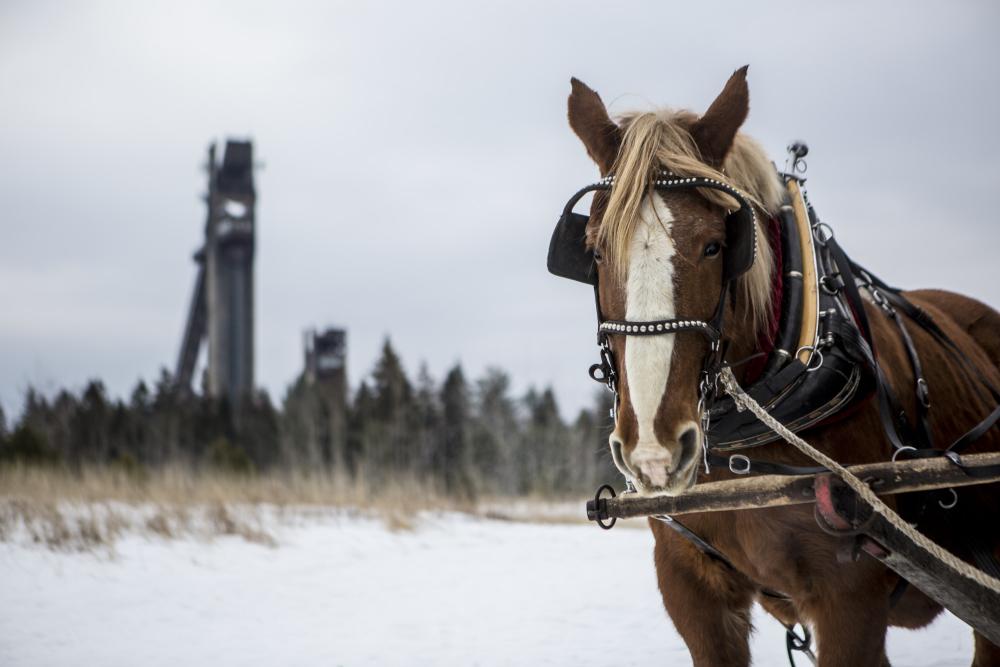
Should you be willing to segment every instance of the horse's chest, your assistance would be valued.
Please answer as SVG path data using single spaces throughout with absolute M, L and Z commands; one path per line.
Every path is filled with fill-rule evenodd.
M 801 591 L 816 574 L 818 569 L 828 569 L 836 566 L 835 543 L 817 529 L 810 506 L 743 511 L 738 513 L 720 513 L 705 522 L 703 537 L 729 559 L 739 572 L 749 578 L 756 587 L 771 589 L 794 597 L 797 591 Z

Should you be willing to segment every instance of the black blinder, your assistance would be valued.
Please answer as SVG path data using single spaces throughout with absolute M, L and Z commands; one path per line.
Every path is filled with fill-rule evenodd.
M 597 279 L 593 251 L 587 248 L 585 237 L 589 216 L 575 213 L 570 210 L 563 213 L 551 237 L 548 253 L 547 264 L 549 272 L 557 276 L 589 284 L 596 284 Z
M 728 282 L 733 280 L 749 270 L 755 260 L 756 250 L 756 234 L 754 216 L 749 204 L 741 201 L 741 208 L 727 216 L 725 223 L 726 229 L 726 242 L 723 257 L 723 281 Z
M 589 219 L 588 215 L 574 213 L 573 208 L 586 193 L 601 189 L 610 189 L 610 184 L 602 182 L 583 188 L 573 195 L 567 203 L 551 237 L 548 253 L 547 264 L 549 272 L 557 276 L 592 285 L 597 285 L 597 274 L 593 251 L 586 246 L 586 230 Z

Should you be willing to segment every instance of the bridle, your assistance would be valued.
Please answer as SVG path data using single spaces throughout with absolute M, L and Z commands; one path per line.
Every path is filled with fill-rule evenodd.
M 706 434 L 709 410 L 717 392 L 717 379 L 722 367 L 725 350 L 722 344 L 723 320 L 727 298 L 734 281 L 752 266 L 757 253 L 756 214 L 748 196 L 728 184 L 715 179 L 679 176 L 663 171 L 650 185 L 650 189 L 657 192 L 704 188 L 716 190 L 727 194 L 739 203 L 739 208 L 726 216 L 726 242 L 723 252 L 723 284 L 712 320 L 682 317 L 649 321 L 614 320 L 604 319 L 600 306 L 596 263 L 593 250 L 588 248 L 585 239 L 589 216 L 572 212 L 573 208 L 585 194 L 595 191 L 611 191 L 616 179 L 611 175 L 581 189 L 568 200 L 551 238 L 548 256 L 548 269 L 554 275 L 589 284 L 594 288 L 600 362 L 591 366 L 588 372 L 591 378 L 605 385 L 614 395 L 612 417 L 616 420 L 620 397 L 614 355 L 611 344 L 611 336 L 648 336 L 669 335 L 687 331 L 699 333 L 707 339 L 709 346 L 703 364 L 698 400 L 703 429 Z

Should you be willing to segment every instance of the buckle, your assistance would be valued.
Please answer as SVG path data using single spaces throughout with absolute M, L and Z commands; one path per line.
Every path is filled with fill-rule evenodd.
M 919 399 L 924 408 L 930 408 L 929 391 L 928 385 L 926 381 L 923 377 L 917 378 L 916 388 L 916 392 Z
M 733 474 L 742 475 L 746 475 L 750 473 L 751 469 L 751 461 L 746 455 L 734 454 L 729 457 L 728 464 L 729 469 Z
M 839 273 L 821 276 L 819 283 L 823 291 L 832 296 L 835 296 L 844 288 L 845 284 L 843 279 Z

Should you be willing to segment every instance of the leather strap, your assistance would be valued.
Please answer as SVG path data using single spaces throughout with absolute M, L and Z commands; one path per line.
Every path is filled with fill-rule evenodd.
M 734 454 L 727 456 L 722 456 L 710 453 L 707 457 L 710 467 L 716 467 L 727 468 L 735 474 L 768 474 L 791 475 L 804 475 L 830 472 L 827 468 L 820 466 L 799 466 L 755 459 L 750 458 L 741 454 Z

